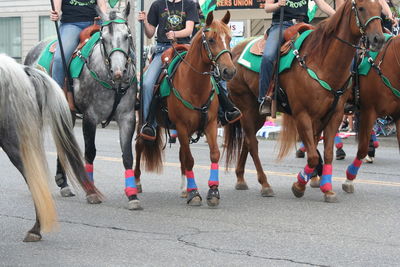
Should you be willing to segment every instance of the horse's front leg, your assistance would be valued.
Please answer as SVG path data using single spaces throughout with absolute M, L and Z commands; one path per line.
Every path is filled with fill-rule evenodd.
M 199 194 L 197 185 L 195 181 L 194 172 L 193 173 L 194 160 L 190 150 L 189 143 L 189 134 L 187 129 L 185 125 L 181 123 L 177 123 L 176 125 L 178 133 L 178 137 L 180 145 L 180 151 L 179 151 L 182 173 L 184 170 L 186 176 L 187 184 L 187 204 L 191 206 L 200 206 L 202 201 L 200 194 Z
M 128 112 L 118 116 L 117 120 L 119 127 L 119 133 L 123 164 L 125 169 L 125 193 L 129 201 L 128 204 L 128 209 L 133 210 L 141 210 L 142 208 L 139 200 L 137 196 L 138 194 L 138 189 L 137 187 L 135 173 L 133 169 L 133 163 L 132 142 L 135 126 L 135 112 Z
M 362 164 L 362 161 L 366 156 L 368 152 L 368 147 L 372 128 L 377 116 L 374 110 L 366 110 L 361 113 L 359 125 L 360 124 L 358 135 L 358 149 L 356 157 L 350 166 L 349 165 L 346 171 L 346 178 L 347 176 L 346 182 L 342 184 L 342 188 L 345 192 L 350 193 L 354 193 L 354 186 L 353 181 L 356 177 L 359 170 Z
M 96 154 L 95 140 L 96 128 L 96 122 L 87 116 L 83 117 L 82 126 L 85 146 L 85 162 L 86 160 L 85 166 L 86 172 L 90 181 L 94 184 L 94 179 L 93 174 L 94 168 L 93 164 Z M 96 194 L 91 194 L 86 196 L 88 203 L 93 204 L 97 204 L 101 203 L 101 201 Z
M 214 120 L 210 122 L 205 130 L 205 132 L 210 151 L 210 158 L 211 164 L 209 182 L 208 180 L 209 190 L 207 196 L 207 204 L 211 207 L 215 207 L 219 205 L 220 196 L 218 186 L 219 188 L 219 166 L 220 152 L 218 147 L 217 138 L 217 122 L 218 121 Z

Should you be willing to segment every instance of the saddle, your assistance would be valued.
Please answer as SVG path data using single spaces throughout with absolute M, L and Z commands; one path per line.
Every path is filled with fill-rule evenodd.
M 94 33 L 99 32 L 101 27 L 97 24 L 94 24 L 90 26 L 81 31 L 79 38 L 80 36 L 80 41 L 72 56 L 72 58 L 75 58 L 77 56 L 77 52 L 83 48 L 83 47 L 89 40 Z
M 305 31 L 315 29 L 315 27 L 309 24 L 303 23 L 299 23 L 297 24 L 292 26 L 286 29 L 283 34 L 284 42 L 284 43 L 281 47 L 281 54 L 284 55 L 288 53 L 290 49 L 291 45 L 291 41 L 296 39 L 299 35 Z M 251 47 L 250 52 L 253 54 L 261 56 L 263 53 L 267 37 L 268 37 L 267 33 L 266 33 L 263 38 L 258 41 Z

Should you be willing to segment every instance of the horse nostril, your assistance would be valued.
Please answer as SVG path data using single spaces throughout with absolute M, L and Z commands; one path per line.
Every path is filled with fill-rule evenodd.
M 126 68 L 125 70 L 124 68 L 123 73 L 126 74 L 127 72 Z

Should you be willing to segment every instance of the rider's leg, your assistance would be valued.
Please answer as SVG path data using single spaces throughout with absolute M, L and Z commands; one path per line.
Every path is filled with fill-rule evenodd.
M 279 40 L 279 23 L 273 23 L 268 33 L 268 37 L 266 41 L 263 53 L 262 60 L 259 77 L 259 96 L 258 101 L 261 103 L 259 111 L 261 115 L 271 115 L 271 98 L 269 97 L 266 98 L 266 94 L 270 84 L 274 69 L 274 63 L 276 59 L 277 55 L 277 51 L 280 47 Z M 288 22 L 284 22 L 282 26 L 283 31 L 294 24 Z
M 60 26 L 60 33 L 65 59 L 68 64 L 73 53 L 79 43 L 79 35 L 82 30 L 83 29 L 91 24 L 93 22 L 83 22 L 81 23 L 62 23 Z M 64 86 L 65 75 L 64 71 L 63 64 L 61 57 L 61 53 L 58 45 L 55 53 L 54 60 L 52 70 L 52 77 L 59 85 L 62 89 Z
M 153 90 L 159 76 L 161 72 L 162 64 L 161 58 L 162 52 L 157 52 L 147 70 L 144 77 L 142 94 L 143 92 L 143 106 L 142 104 L 143 111 L 143 115 L 146 121 L 141 130 L 140 135 L 145 139 L 150 141 L 155 140 L 156 136 L 155 108 L 159 105 L 157 99 L 153 99 Z
M 218 112 L 220 120 L 222 125 L 224 125 L 228 123 L 233 123 L 240 119 L 242 115 L 240 111 L 232 102 L 228 97 L 228 93 L 226 85 L 226 81 L 222 80 L 220 81 L 219 82 L 219 87 L 220 91 L 218 95 L 219 103 L 222 110 L 222 112 Z

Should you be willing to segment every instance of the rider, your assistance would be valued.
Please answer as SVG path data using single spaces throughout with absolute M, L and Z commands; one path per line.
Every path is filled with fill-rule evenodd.
M 198 14 L 196 4 L 193 0 L 155 0 L 152 4 L 148 13 L 144 12 L 139 12 L 138 20 L 144 22 L 145 33 L 148 38 L 152 38 L 157 31 L 157 44 L 156 51 L 150 64 L 144 76 L 143 89 L 142 91 L 143 95 L 143 115 L 146 121 L 141 130 L 140 134 L 144 139 L 152 141 L 156 139 L 156 129 L 155 114 L 158 101 L 153 101 L 153 88 L 160 74 L 162 66 L 161 56 L 164 51 L 172 46 L 172 41 L 175 40 L 180 44 L 189 44 L 195 23 L 199 22 Z M 226 111 L 225 116 L 228 121 L 236 121 L 241 115 L 239 110 L 224 106 L 227 102 L 227 98 L 225 94 L 219 94 L 220 103 Z M 231 104 L 229 100 L 227 104 Z
M 97 17 L 96 4 L 103 13 L 107 12 L 106 0 L 54 0 L 54 6 L 55 10 L 51 12 L 50 19 L 53 21 L 58 21 L 61 15 L 61 21 L 59 29 L 66 62 L 69 62 L 74 51 L 79 43 L 79 36 L 81 31 L 87 27 L 93 24 L 95 17 Z M 52 71 L 52 77 L 59 85 L 62 89 L 64 86 L 65 76 L 60 49 L 56 49 Z
M 271 98 L 266 96 L 267 90 L 269 87 L 274 68 L 273 66 L 277 56 L 277 52 L 280 46 L 278 38 L 279 38 L 279 29 L 280 25 L 279 21 L 280 15 L 280 8 L 284 8 L 284 15 L 282 27 L 282 31 L 298 22 L 303 22 L 307 15 L 308 7 L 308 0 L 266 0 L 265 5 L 265 12 L 269 13 L 273 12 L 272 20 L 272 24 L 268 31 L 268 36 L 263 53 L 259 79 L 259 96 L 258 100 L 260 104 L 259 113 L 263 115 L 271 115 Z M 333 8 L 323 0 L 315 0 L 316 5 L 325 13 L 330 16 L 335 13 Z

